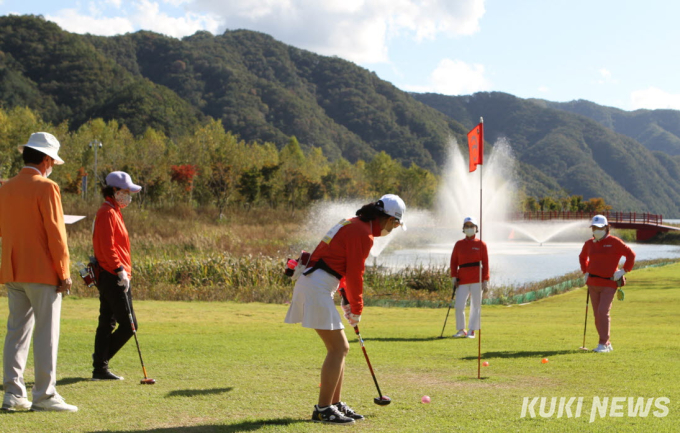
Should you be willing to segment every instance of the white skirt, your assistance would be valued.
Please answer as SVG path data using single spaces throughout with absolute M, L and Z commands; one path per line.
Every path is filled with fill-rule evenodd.
M 339 285 L 339 280 L 321 269 L 318 269 L 307 276 L 303 275 L 297 280 L 294 290 L 292 300 L 285 319 L 285 323 L 302 323 L 302 327 L 324 330 L 333 330 L 344 329 L 340 316 L 333 300 L 333 296 Z

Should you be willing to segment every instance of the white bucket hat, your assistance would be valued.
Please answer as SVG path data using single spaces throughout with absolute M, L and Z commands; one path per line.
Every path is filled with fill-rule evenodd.
M 395 217 L 399 221 L 401 226 L 403 230 L 407 230 L 404 221 L 405 207 L 405 203 L 398 195 L 392 194 L 386 194 L 380 198 L 378 204 L 382 203 L 382 208 L 384 213 L 391 216 Z
M 595 226 L 596 227 L 604 227 L 608 225 L 608 222 L 606 217 L 602 215 L 595 215 L 592 219 L 590 226 L 591 227 Z
M 45 132 L 37 132 L 30 135 L 28 143 L 18 146 L 19 153 L 23 153 L 24 147 L 29 147 L 39 151 L 49 156 L 54 159 L 56 164 L 59 165 L 64 164 L 64 161 L 57 155 L 60 148 L 60 143 L 53 135 Z

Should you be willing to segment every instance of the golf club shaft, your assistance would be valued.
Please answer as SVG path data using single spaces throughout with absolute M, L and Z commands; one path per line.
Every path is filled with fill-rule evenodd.
M 376 377 L 365 348 L 364 343 L 359 331 L 358 326 L 355 326 L 354 329 L 357 336 L 359 340 L 362 350 L 370 371 L 374 382 L 380 397 L 382 399 L 383 395 L 379 387 Z
M 454 285 L 451 299 L 447 312 L 442 330 L 440 337 L 441 338 L 443 338 L 443 335 L 446 325 L 453 302 L 455 297 L 455 293 L 458 285 Z
M 584 333 L 583 336 L 583 343 L 582 348 L 585 348 L 586 334 L 587 324 L 587 320 L 589 301 L 589 290 L 587 286 L 586 285 L 587 291 L 587 295 L 585 311 Z
M 148 379 L 147 373 L 145 367 L 142 356 L 141 351 L 138 340 L 137 335 L 134 319 L 132 315 L 132 310 L 131 305 L 128 298 L 128 294 L 125 293 L 126 306 L 128 310 L 128 314 L 135 341 L 144 375 L 144 379 Z

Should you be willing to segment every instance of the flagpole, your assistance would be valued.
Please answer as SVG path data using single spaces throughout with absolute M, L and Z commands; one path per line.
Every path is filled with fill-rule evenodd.
M 482 242 L 482 231 L 483 223 L 482 225 L 483 209 L 483 178 L 482 174 L 483 170 L 483 164 L 480 164 L 480 208 L 479 229 L 480 245 Z M 480 296 L 479 315 L 478 346 L 478 379 L 481 379 L 481 314 L 482 300 Z M 479 275 L 480 291 L 482 291 L 483 282 L 482 279 L 482 265 L 480 262 L 479 271 Z M 481 139 L 483 140 L 483 118 L 480 116 L 480 120 L 482 135 Z M 483 146 L 483 142 L 479 145 Z M 482 296 L 483 298 L 483 291 Z

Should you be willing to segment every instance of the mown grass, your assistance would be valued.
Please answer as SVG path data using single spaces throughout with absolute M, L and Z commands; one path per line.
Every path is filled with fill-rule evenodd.
M 446 309 L 390 308 L 366 307 L 360 327 L 381 389 L 394 400 L 389 407 L 377 407 L 371 402 L 377 393 L 355 336 L 348 332 L 351 349 L 347 361 L 344 399 L 368 419 L 346 430 L 360 432 L 559 431 L 675 432 L 680 421 L 680 368 L 677 306 L 680 301 L 680 264 L 639 270 L 630 274 L 624 302 L 615 301 L 612 311 L 612 342 L 616 351 L 606 355 L 576 350 L 582 344 L 585 295 L 584 288 L 522 306 L 484 306 L 482 358 L 491 365 L 482 369 L 483 380 L 477 380 L 477 340 L 438 339 Z M 307 422 L 317 397 L 320 365 L 325 352 L 319 339 L 312 330 L 284 324 L 285 304 L 136 301 L 140 328 L 140 342 L 148 372 L 158 383 L 153 386 L 138 385 L 142 374 L 133 340 L 112 360 L 112 370 L 126 377 L 124 382 L 106 383 L 88 381 L 98 305 L 94 299 L 67 298 L 63 307 L 57 390 L 71 403 L 79 406 L 78 414 L 28 413 L 0 414 L 1 432 L 252 432 L 324 432 L 335 428 Z M 646 417 L 629 417 L 624 404 L 623 417 L 598 417 L 590 424 L 591 405 L 594 397 L 670 398 L 668 415 L 659 419 L 651 413 Z M 578 418 L 520 418 L 523 397 L 584 397 L 583 414 Z M 590 311 L 587 344 L 591 349 L 597 342 Z M 6 302 L 0 303 L 0 316 L 7 316 Z M 432 398 L 430 405 L 419 402 L 424 394 Z M 26 378 L 32 384 L 31 360 Z M 454 331 L 450 316 L 447 337 Z M 0 327 L 0 338 L 4 338 L 5 326 Z

